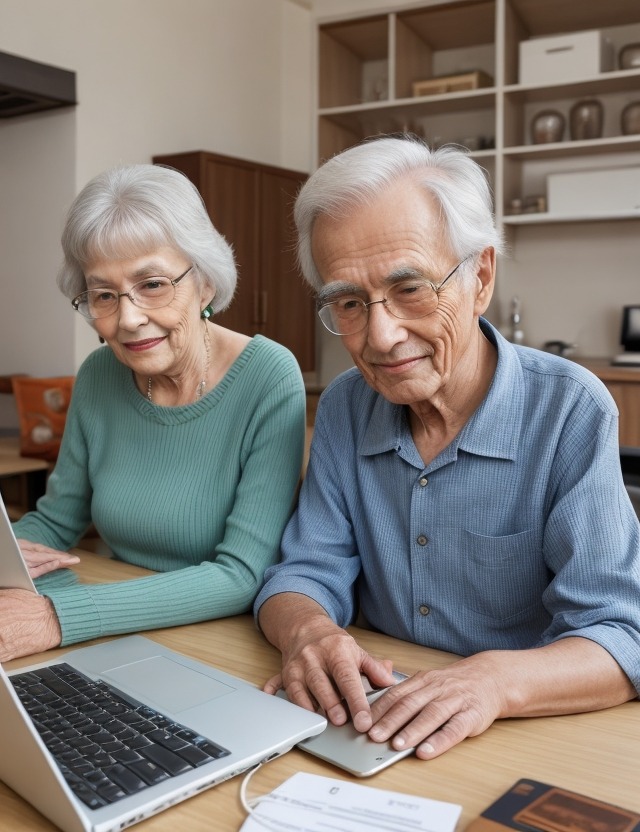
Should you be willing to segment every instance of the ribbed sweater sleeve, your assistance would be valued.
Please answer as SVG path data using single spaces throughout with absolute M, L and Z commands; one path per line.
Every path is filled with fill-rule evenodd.
M 52 599 L 62 628 L 63 645 L 100 636 L 177 625 L 244 612 L 250 608 L 266 568 L 277 560 L 282 532 L 289 515 L 300 473 L 305 431 L 305 397 L 301 374 L 293 357 L 285 348 L 259 336 L 253 339 L 218 386 L 194 405 L 176 408 L 154 407 L 136 391 L 129 371 L 104 347 L 89 357 L 78 373 L 59 460 L 36 510 L 15 524 L 16 535 L 65 550 L 76 543 L 91 520 L 118 559 L 151 569 L 158 574 L 139 579 L 104 585 L 63 585 L 48 576 L 38 581 L 39 590 Z

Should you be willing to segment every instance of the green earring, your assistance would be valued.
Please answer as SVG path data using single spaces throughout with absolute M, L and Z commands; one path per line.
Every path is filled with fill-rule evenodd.
M 201 314 L 201 318 L 205 320 L 209 319 L 212 315 L 213 311 L 210 305 L 208 305 L 202 310 Z

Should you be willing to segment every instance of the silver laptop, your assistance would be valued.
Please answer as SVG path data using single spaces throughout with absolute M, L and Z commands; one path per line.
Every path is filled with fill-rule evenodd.
M 0 497 L 0 588 L 17 588 L 37 592 L 23 558 L 15 537 L 4 503 Z
M 394 749 L 390 742 L 377 743 L 355 729 L 353 723 L 349 722 L 339 727 L 329 723 L 323 732 L 302 740 L 297 747 L 358 777 L 365 777 L 373 775 L 414 752 L 414 748 L 410 747 L 400 750 Z M 363 684 L 367 698 L 370 704 L 383 695 L 387 688 L 379 690 L 372 689 L 367 679 L 363 677 Z M 393 673 L 397 683 L 407 678 L 406 674 L 395 671 Z M 286 700 L 285 691 L 279 691 L 277 695 Z
M 286 751 L 306 737 L 323 731 L 326 719 L 261 691 L 247 682 L 174 652 L 143 636 L 131 636 L 69 651 L 56 659 L 6 673 L 0 666 L 0 734 L 4 751 L 0 756 L 0 779 L 63 830 L 70 832 L 120 830 Z M 9 526 L 10 536 L 3 529 L 0 557 L 0 586 L 14 585 L 20 570 L 8 563 L 21 555 L 5 513 L 0 518 L 0 525 Z

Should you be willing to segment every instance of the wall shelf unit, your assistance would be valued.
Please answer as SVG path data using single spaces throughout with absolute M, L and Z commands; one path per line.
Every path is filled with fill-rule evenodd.
M 415 132 L 433 145 L 452 141 L 468 147 L 474 157 L 486 168 L 494 190 L 498 222 L 508 230 L 534 225 L 635 217 L 635 210 L 600 216 L 587 209 L 584 216 L 510 216 L 510 202 L 541 191 L 547 171 L 575 163 L 603 168 L 640 165 L 640 134 L 622 135 L 621 112 L 628 103 L 640 100 L 640 69 L 617 69 L 617 55 L 622 46 L 640 40 L 640 10 L 628 0 L 507 0 L 457 0 L 409 4 L 381 13 L 318 21 L 318 94 L 316 156 L 318 162 L 366 138 L 384 132 Z M 585 31 L 598 28 L 610 43 L 614 61 L 612 70 L 566 82 L 560 80 L 545 85 L 519 84 L 519 43 L 532 38 Z M 588 140 L 569 139 L 569 110 L 576 101 L 595 97 L 601 101 L 605 113 L 602 137 Z M 414 82 L 479 71 L 493 82 L 491 86 L 413 97 Z M 562 112 L 566 122 L 563 140 L 547 144 L 533 144 L 530 129 L 532 118 L 544 108 Z

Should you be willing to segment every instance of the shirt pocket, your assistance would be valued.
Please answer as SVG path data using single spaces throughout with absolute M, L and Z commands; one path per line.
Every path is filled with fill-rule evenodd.
M 463 581 L 465 585 L 464 603 L 479 614 L 495 620 L 515 622 L 529 617 L 533 607 L 541 607 L 541 597 L 550 580 L 537 535 L 533 529 L 502 536 L 489 536 L 463 530 L 462 538 L 463 550 Z

